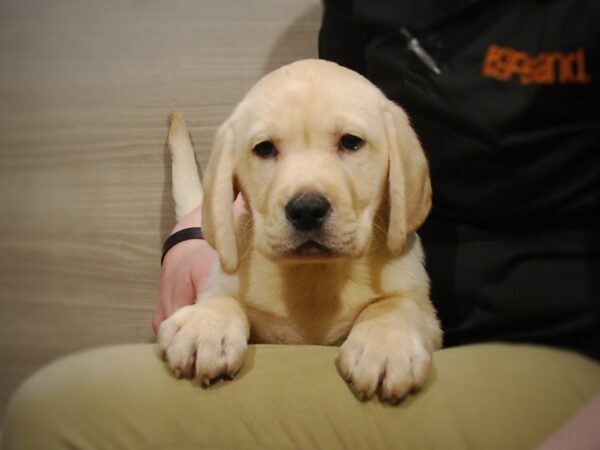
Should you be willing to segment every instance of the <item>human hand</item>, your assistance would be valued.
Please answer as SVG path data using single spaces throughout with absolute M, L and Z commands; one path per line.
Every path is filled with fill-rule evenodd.
M 206 285 L 213 266 L 218 263 L 218 254 L 205 240 L 197 239 L 191 239 L 179 243 L 170 249 L 165 256 L 160 275 L 160 291 L 159 298 L 152 321 L 152 327 L 156 335 L 162 322 L 181 307 L 193 304 Z M 201 226 L 202 220 L 201 207 L 198 207 L 179 222 L 172 231 L 173 233 L 185 228 Z M 233 212 L 235 217 L 239 216 L 246 207 L 240 195 L 233 205 Z
M 194 303 L 198 295 L 203 289 L 208 279 L 212 267 L 218 259 L 218 255 L 206 241 L 199 239 L 191 239 L 179 243 L 170 249 L 165 256 L 160 273 L 160 291 L 158 303 L 152 321 L 152 326 L 155 334 L 157 333 L 161 323 L 178 309 Z M 185 228 L 198 226 L 202 223 L 201 207 L 198 207 L 179 222 L 171 232 L 174 233 Z

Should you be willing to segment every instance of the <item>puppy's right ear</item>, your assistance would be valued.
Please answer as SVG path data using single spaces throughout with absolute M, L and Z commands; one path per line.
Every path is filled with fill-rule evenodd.
M 236 272 L 238 265 L 238 253 L 234 227 L 232 207 L 235 196 L 234 183 L 234 133 L 231 125 L 228 120 L 219 128 L 203 181 L 204 189 L 204 199 L 202 212 L 203 218 L 203 231 L 205 239 L 219 253 L 222 269 L 228 273 Z

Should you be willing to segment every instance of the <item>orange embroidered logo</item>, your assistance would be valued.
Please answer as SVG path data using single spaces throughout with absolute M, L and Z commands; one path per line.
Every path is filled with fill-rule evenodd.
M 591 77 L 586 70 L 586 56 L 583 49 L 578 49 L 571 53 L 566 54 L 561 52 L 541 53 L 535 56 L 511 48 L 492 45 L 488 47 L 482 70 L 483 77 L 491 77 L 503 81 L 509 81 L 514 75 L 522 85 L 537 84 L 587 84 L 591 81 Z

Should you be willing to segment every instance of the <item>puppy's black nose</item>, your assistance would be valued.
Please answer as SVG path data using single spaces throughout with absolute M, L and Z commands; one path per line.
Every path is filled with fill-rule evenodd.
M 288 220 L 297 231 L 311 231 L 319 229 L 324 222 L 331 209 L 331 204 L 323 195 L 316 193 L 298 194 L 288 201 L 285 207 L 286 216 Z

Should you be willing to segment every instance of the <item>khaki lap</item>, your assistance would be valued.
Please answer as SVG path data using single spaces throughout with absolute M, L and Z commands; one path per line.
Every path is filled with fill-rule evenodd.
M 139 344 L 94 349 L 65 357 L 40 370 L 26 381 L 13 397 L 3 424 L 3 450 L 24 449 L 135 449 L 246 448 L 275 449 L 298 448 L 348 449 L 381 448 L 508 449 L 533 448 L 555 430 L 600 389 L 600 364 L 574 353 L 527 345 L 487 344 L 445 349 L 434 354 L 434 368 L 425 389 L 396 406 L 382 403 L 377 399 L 366 402 L 358 401 L 337 372 L 335 364 L 339 349 L 335 347 L 311 346 L 250 345 L 243 369 L 235 380 L 219 382 L 205 389 L 196 381 L 175 379 L 159 356 L 155 344 Z

